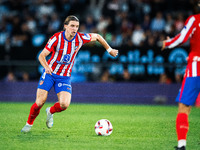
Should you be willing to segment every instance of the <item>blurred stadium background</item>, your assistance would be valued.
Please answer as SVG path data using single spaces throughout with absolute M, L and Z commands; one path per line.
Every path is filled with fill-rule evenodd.
M 33 102 L 35 94 L 32 89 L 35 91 L 42 69 L 36 57 L 44 47 L 51 36 L 56 32 L 62 30 L 64 19 L 69 15 L 76 15 L 80 20 L 80 32 L 93 32 L 101 34 L 108 42 L 112 47 L 119 50 L 119 56 L 115 58 L 110 57 L 106 51 L 98 43 L 86 44 L 79 52 L 72 73 L 72 84 L 74 84 L 74 97 L 76 102 L 87 100 L 89 97 L 104 99 L 106 103 L 106 99 L 113 99 L 112 103 L 123 101 L 123 99 L 129 103 L 153 103 L 163 103 L 172 104 L 180 86 L 186 65 L 186 59 L 189 48 L 189 42 L 178 48 L 161 52 L 161 42 L 167 36 L 174 37 L 184 26 L 185 19 L 190 15 L 198 12 L 195 0 L 98 0 L 0 0 L 0 68 L 1 100 L 8 100 L 15 101 L 16 96 L 22 101 L 30 98 Z M 96 93 L 92 94 L 86 91 L 92 87 L 96 88 Z M 81 92 L 78 86 L 88 87 Z M 110 87 L 105 91 L 105 86 Z M 25 95 L 24 90 L 28 93 Z M 84 94 L 86 94 L 83 100 Z M 30 88 L 30 90 L 25 89 Z

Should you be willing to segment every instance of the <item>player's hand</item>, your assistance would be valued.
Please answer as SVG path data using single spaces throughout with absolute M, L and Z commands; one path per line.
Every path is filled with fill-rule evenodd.
M 48 74 L 52 75 L 53 70 L 51 69 L 53 68 L 48 67 L 46 69 L 45 67 L 45 72 Z
M 162 45 L 161 51 L 163 51 L 165 48 L 165 40 L 164 42 L 163 40 Z
M 163 41 L 162 47 L 161 50 L 162 51 L 165 49 L 166 45 L 165 46 L 166 40 L 169 40 L 170 38 L 171 37 L 167 36 L 167 39 Z
M 118 54 L 118 50 L 114 49 L 112 49 L 109 53 L 111 56 L 116 57 Z

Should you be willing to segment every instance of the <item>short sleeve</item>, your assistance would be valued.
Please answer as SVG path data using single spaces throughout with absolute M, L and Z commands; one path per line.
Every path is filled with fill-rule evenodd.
M 83 40 L 83 44 L 87 43 L 91 41 L 91 35 L 88 33 L 80 33 L 81 39 Z
M 45 48 L 51 52 L 54 51 L 57 45 L 57 36 L 55 35 L 53 35 L 49 40 L 45 47 Z

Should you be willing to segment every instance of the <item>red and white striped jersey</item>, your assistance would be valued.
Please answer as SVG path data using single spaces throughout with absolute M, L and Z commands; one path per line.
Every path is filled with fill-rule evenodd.
M 51 57 L 48 61 L 49 66 L 52 68 L 54 74 L 56 74 L 62 76 L 71 76 L 72 67 L 73 67 L 75 60 L 75 58 L 79 50 L 82 46 L 82 45 L 91 41 L 91 35 L 89 34 L 81 33 L 77 32 L 74 38 L 70 41 L 66 39 L 65 35 L 65 31 L 60 31 L 62 32 L 55 33 L 49 40 L 45 47 L 45 48 L 51 52 L 52 52 Z
M 184 43 L 190 38 L 190 50 L 188 58 L 188 62 L 185 74 L 188 77 L 193 77 L 200 76 L 200 14 L 196 14 L 198 15 L 192 15 L 186 19 L 185 25 L 181 32 L 173 38 L 168 40 L 167 40 L 165 44 L 166 48 L 173 48 Z

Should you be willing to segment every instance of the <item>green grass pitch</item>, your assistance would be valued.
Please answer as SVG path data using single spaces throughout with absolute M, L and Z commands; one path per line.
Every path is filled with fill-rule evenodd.
M 95 150 L 101 149 L 116 150 L 170 150 L 175 149 L 172 147 L 177 146 L 175 126 L 175 121 L 177 110 L 177 106 L 159 106 L 137 105 L 122 105 L 100 104 L 71 104 L 67 110 L 61 113 L 54 114 L 54 126 L 50 129 L 47 128 L 45 123 L 46 119 L 46 115 L 45 111 L 46 107 L 51 106 L 53 103 L 46 103 L 41 110 L 39 115 L 36 119 L 32 128 L 31 132 L 25 134 L 21 132 L 21 128 L 24 126 L 28 116 L 31 105 L 31 103 L 4 103 L 0 102 L 0 150 L 57 150 Z M 188 134 L 187 147 L 188 150 L 195 150 L 200 149 L 200 109 L 196 108 L 193 108 L 189 117 L 190 127 Z M 97 136 L 94 130 L 94 126 L 97 120 L 104 118 L 110 120 L 113 126 L 113 132 L 110 136 L 106 137 Z

